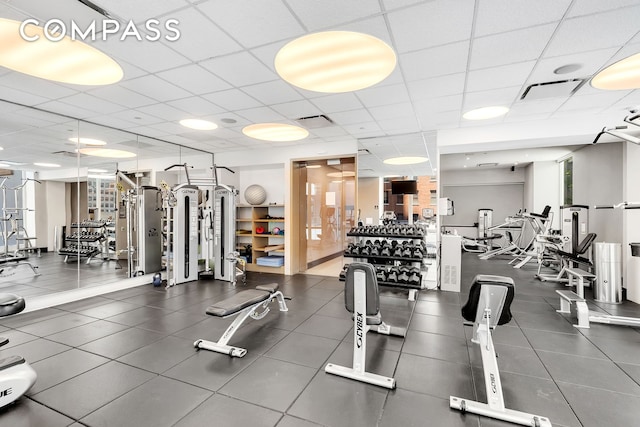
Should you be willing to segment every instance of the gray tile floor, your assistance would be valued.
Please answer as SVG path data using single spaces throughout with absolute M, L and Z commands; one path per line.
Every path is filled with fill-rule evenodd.
M 352 348 L 351 321 L 342 304 L 342 284 L 333 278 L 301 275 L 290 277 L 251 273 L 247 285 L 232 289 L 226 282 L 204 281 L 181 285 L 167 291 L 147 285 L 1 320 L 0 333 L 12 341 L 0 351 L 2 357 L 19 354 L 25 357 L 38 373 L 38 382 L 26 397 L 0 411 L 1 426 L 200 426 L 207 425 L 304 427 L 317 426 L 505 426 L 509 424 L 449 410 L 448 397 L 452 395 L 482 400 L 485 394 L 480 352 L 469 340 L 471 329 L 463 326 L 459 308 L 466 300 L 468 287 L 475 273 L 489 273 L 514 277 L 517 295 L 512 305 L 513 321 L 494 332 L 507 407 L 547 415 L 555 426 L 636 426 L 640 421 L 640 329 L 597 324 L 587 331 L 573 328 L 574 318 L 556 313 L 559 304 L 554 291 L 562 286 L 534 280 L 533 266 L 515 271 L 502 260 L 479 261 L 472 253 L 463 255 L 463 293 L 422 291 L 417 302 L 407 302 L 406 293 L 382 290 L 381 311 L 387 322 L 409 327 L 406 339 L 369 334 L 368 370 L 397 378 L 397 390 L 390 391 L 327 374 L 322 370 L 327 362 L 350 365 Z M 275 303 L 266 318 L 244 324 L 231 342 L 250 351 L 240 359 L 192 348 L 197 338 L 216 340 L 231 320 L 205 316 L 205 307 L 242 289 L 273 281 L 279 282 L 285 294 L 292 297 L 287 314 L 279 312 Z M 626 302 L 622 308 L 603 304 L 591 308 L 640 316 L 640 306 Z M 77 274 L 62 268 L 56 273 L 58 277 Z

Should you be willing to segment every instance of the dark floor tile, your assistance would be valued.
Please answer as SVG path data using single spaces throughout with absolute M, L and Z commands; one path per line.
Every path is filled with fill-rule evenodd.
M 523 331 L 534 349 L 587 357 L 598 358 L 602 359 L 606 357 L 600 350 L 581 334 L 565 334 L 529 329 Z
M 340 300 L 333 300 L 328 303 L 322 307 L 320 314 L 327 316 L 345 319 L 351 319 L 351 313 L 347 311 L 345 307 L 344 300 L 338 299 Z
M 171 311 L 153 307 L 142 307 L 106 318 L 105 320 L 130 326 L 134 326 L 145 322 L 159 319 L 172 312 Z
M 640 397 L 613 392 L 605 390 L 559 382 L 558 385 L 583 427 L 622 426 L 633 426 L 637 425 L 640 418 Z M 554 422 L 553 417 L 550 421 Z
M 50 335 L 47 336 L 47 339 L 65 344 L 69 346 L 76 347 L 123 330 L 128 328 L 128 326 L 112 322 L 101 320 L 97 320 L 90 323 Z
M 372 345 L 367 340 L 367 350 L 365 364 L 366 371 L 392 378 L 394 375 L 400 354 L 399 352 L 386 350 Z M 353 355 L 354 347 L 352 343 L 346 341 L 341 343 L 327 361 L 327 363 L 353 368 Z
M 321 368 L 325 363 L 330 355 L 341 342 L 336 340 L 292 332 L 282 340 L 265 353 L 265 356 L 284 361 L 315 368 Z
M 402 389 L 397 389 L 390 392 L 380 421 L 377 425 L 380 427 L 421 427 L 428 425 L 443 427 L 478 427 L 478 417 L 472 414 L 464 414 L 461 412 L 450 409 L 449 404 L 449 399 L 438 398 L 417 393 Z
M 505 372 L 500 373 L 505 404 L 507 408 L 525 412 L 549 418 L 553 425 L 575 427 L 581 427 L 572 409 L 567 402 L 554 381 L 546 379 Z M 478 402 L 486 402 L 486 388 L 484 380 L 484 373 L 482 368 L 472 368 L 475 381 Z M 482 425 L 487 424 L 481 416 Z
M 331 317 L 318 314 L 314 314 L 293 331 L 337 340 L 342 340 L 351 328 L 353 324 L 350 320 Z
M 1 333 L 3 337 L 9 340 L 8 344 L 2 347 L 2 350 L 6 350 L 6 349 L 26 343 L 30 341 L 37 340 L 39 337 L 16 330 L 7 330 Z
M 18 328 L 20 330 L 24 332 L 43 337 L 65 330 L 86 324 L 94 321 L 97 319 L 75 313 L 67 313 L 67 314 L 40 322 L 34 323 Z
M 285 415 L 280 421 L 277 425 L 277 427 L 317 427 L 321 425 L 312 422 L 295 417 L 289 415 Z
M 516 321 L 518 326 L 523 329 L 533 329 L 554 332 L 572 334 L 577 334 L 578 332 L 576 328 L 572 325 L 574 321 L 572 318 L 566 318 L 558 313 L 543 314 L 539 313 L 517 312 L 519 313 L 513 313 L 513 317 Z
M 172 336 L 169 336 L 125 355 L 118 359 L 121 362 L 153 372 L 157 373 L 161 373 L 167 370 L 190 357 L 194 355 L 194 350 L 193 341 Z
M 635 364 L 640 364 L 640 338 L 634 341 L 617 339 L 618 338 L 610 338 L 599 336 L 589 336 L 589 340 L 611 359 L 616 362 Z
M 268 358 L 261 357 L 236 376 L 217 392 L 219 393 L 240 399 L 244 401 L 283 412 L 289 407 L 307 385 L 316 373 L 317 369 Z
M 371 331 L 367 335 L 367 348 L 374 352 L 380 350 L 388 350 L 398 352 L 402 350 L 405 341 L 404 337 L 392 335 L 387 335 Z M 347 343 L 352 346 L 354 341 L 354 332 L 352 327 L 348 334 L 344 338 L 343 342 Z
M 33 395 L 94 368 L 108 362 L 106 358 L 76 349 L 71 350 L 61 353 L 32 364 L 32 366 L 38 375 L 37 381 L 28 394 Z
M 573 384 L 604 389 L 627 394 L 640 395 L 640 386 L 635 382 L 621 369 L 615 364 L 609 360 L 588 358 L 571 355 L 567 355 L 542 351 L 538 352 L 540 358 L 555 380 Z
M 0 409 L 0 425 L 4 426 L 19 427 L 65 427 L 73 424 L 74 420 L 63 415 L 43 405 L 24 397 L 22 397 L 13 404 Z
M 14 355 L 23 357 L 28 363 L 34 363 L 65 351 L 70 350 L 69 346 L 54 342 L 47 339 L 41 338 L 8 348 L 3 347 L 1 351 L 2 359 Z
M 470 366 L 440 360 L 403 353 L 400 357 L 395 375 L 397 387 L 403 389 L 447 399 L 452 395 L 464 398 L 474 398 L 472 374 Z
M 154 374 L 113 361 L 98 367 L 32 396 L 33 399 L 57 411 L 76 419 L 80 419 L 90 413 L 122 395 L 155 377 Z
M 94 297 L 88 298 L 64 304 L 56 306 L 57 309 L 63 310 L 71 312 L 76 312 L 100 306 L 114 301 L 112 299 L 101 296 L 96 296 Z
M 403 352 L 416 355 L 444 360 L 458 363 L 469 364 L 469 357 L 466 339 L 416 331 L 414 330 L 409 330 L 405 339 L 405 343 L 403 348 Z
M 366 427 L 375 426 L 381 414 L 388 391 L 380 387 L 328 374 L 320 370 L 314 378 L 288 411 L 289 414 L 324 425 L 335 427 Z M 352 410 L 358 408 L 357 412 Z
M 415 313 L 437 316 L 441 316 L 461 321 L 462 323 L 461 309 L 459 304 L 449 304 L 427 300 L 418 300 L 415 305 Z
M 123 301 L 111 301 L 111 302 L 82 310 L 76 312 L 83 315 L 92 317 L 94 318 L 103 319 L 123 313 L 133 310 L 141 306 Z
M 459 321 L 452 321 L 452 318 L 414 313 L 411 319 L 409 329 L 418 331 L 451 336 L 461 338 L 465 338 L 465 336 L 462 319 L 461 317 Z
M 297 328 L 310 318 L 315 312 L 315 310 L 301 310 L 294 308 L 287 302 L 289 309 L 287 312 L 281 312 L 278 310 L 273 310 L 261 321 L 271 327 L 291 331 L 295 330 Z
M 630 364 L 618 363 L 617 365 L 632 379 L 638 384 L 640 384 L 640 364 Z
M 518 300 L 514 300 L 510 307 L 512 312 L 516 312 L 535 313 L 545 315 L 555 314 L 556 308 L 544 301 L 540 302 Z
M 215 420 L 215 425 L 228 426 L 274 427 L 283 414 L 278 412 L 234 399 L 220 394 L 216 394 L 208 399 L 178 422 L 174 427 L 199 427 L 211 425 L 213 420 Z
M 154 342 L 164 337 L 166 335 L 155 332 L 134 328 L 130 328 L 90 342 L 79 347 L 80 349 L 110 358 L 115 359 Z
M 211 396 L 211 392 L 164 377 L 156 377 L 156 378 L 125 394 L 82 419 L 80 421 L 96 427 L 118 427 L 123 426 L 154 427 L 171 426 L 197 407 L 204 401 Z
M 627 326 L 623 326 L 590 322 L 590 328 L 586 329 L 579 329 L 580 333 L 589 338 L 594 337 L 601 337 L 625 340 L 636 342 L 640 340 L 640 335 L 637 328 L 632 328 Z
M 216 391 L 248 366 L 258 358 L 259 354 L 249 352 L 242 358 L 233 357 L 215 352 L 194 349 L 194 355 L 163 373 L 163 376 L 176 379 L 187 383 L 213 391 Z
M 148 287 L 143 285 L 144 286 L 139 286 L 127 289 L 109 293 L 103 295 L 103 297 L 111 299 L 120 300 L 126 300 L 132 297 L 145 293 L 149 291 Z
M 441 303 L 457 305 L 459 306 L 461 301 L 458 293 L 454 292 L 444 292 L 436 290 L 428 290 L 424 291 L 420 291 L 418 294 L 418 301 L 429 301 Z
M 497 360 L 500 372 L 509 372 L 536 377 L 550 379 L 549 374 L 533 349 L 501 344 L 495 344 L 495 348 L 497 355 Z M 482 367 L 482 358 L 480 346 L 477 344 L 472 344 L 469 351 L 472 366 Z
M 191 340 L 203 339 L 217 341 L 233 321 L 236 318 L 228 318 L 224 319 L 216 316 L 207 316 L 205 319 L 188 327 L 173 333 L 172 335 Z
M 531 345 L 521 329 L 513 322 L 507 325 L 501 326 L 492 330 L 492 337 L 495 344 L 504 344 L 528 348 L 531 348 Z M 465 332 L 468 339 L 471 339 L 473 334 L 473 327 L 465 327 Z
M 166 334 L 170 334 L 189 327 L 206 319 L 206 315 L 202 314 L 192 314 L 180 312 L 174 312 L 163 316 L 137 325 L 136 327 L 139 328 L 158 332 Z

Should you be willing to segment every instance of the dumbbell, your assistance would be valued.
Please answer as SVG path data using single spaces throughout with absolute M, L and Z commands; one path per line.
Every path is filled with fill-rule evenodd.
M 376 277 L 378 281 L 382 282 L 386 282 L 387 280 L 387 273 L 385 269 L 377 269 L 376 273 Z
M 408 283 L 415 286 L 419 285 L 421 282 L 421 275 L 418 273 L 413 273 L 409 276 L 407 284 Z
M 399 283 L 408 283 L 409 281 L 409 276 L 406 271 L 400 272 L 397 277 Z
M 387 275 L 387 282 L 396 283 L 398 282 L 398 275 L 396 271 L 392 270 L 390 270 Z

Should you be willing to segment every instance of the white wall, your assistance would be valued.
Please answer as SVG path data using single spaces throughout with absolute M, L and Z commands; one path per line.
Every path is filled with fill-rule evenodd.
M 40 246 L 41 239 L 45 238 L 44 245 L 50 251 L 54 250 L 55 227 L 66 225 L 69 215 L 65 208 L 70 204 L 60 202 L 68 200 L 65 187 L 66 187 L 66 182 L 48 181 L 43 181 L 40 186 L 42 191 L 38 191 L 40 197 L 36 197 L 36 212 L 40 212 L 44 213 L 45 221 L 41 221 L 43 228 L 37 230 L 38 238 L 38 246 Z
M 529 212 L 533 211 L 534 201 L 534 173 L 533 162 L 524 168 L 525 181 L 524 182 L 524 208 Z
M 489 169 L 477 169 L 446 171 L 442 171 L 439 178 L 442 185 L 479 185 L 490 184 L 513 183 L 525 183 L 525 173 L 524 168 L 518 168 L 512 172 L 509 168 Z
M 256 184 L 261 185 L 266 191 L 267 197 L 264 204 L 268 204 L 272 203 L 279 204 L 284 204 L 285 196 L 285 180 L 284 163 L 275 168 L 261 169 L 242 170 L 238 173 L 239 179 L 240 204 L 248 204 L 243 194 L 248 186 Z
M 640 303 L 640 257 L 632 257 L 630 252 L 629 243 L 636 242 L 640 242 L 640 209 L 623 210 L 623 231 L 622 248 L 623 270 L 623 281 L 624 285 L 627 289 L 627 298 L 637 303 Z M 623 150 L 624 159 L 623 166 L 624 185 L 623 192 L 623 200 L 630 202 L 640 202 L 640 166 L 640 146 L 629 143 L 625 143 Z
M 357 195 L 358 201 L 358 208 L 360 211 L 360 220 L 365 224 L 367 224 L 367 218 L 371 218 L 371 224 L 378 225 L 380 216 L 381 216 L 379 203 L 380 197 L 380 178 L 376 177 L 371 177 L 367 178 L 359 178 Z
M 532 188 L 533 192 L 533 200 L 532 206 L 528 208 L 528 212 L 540 213 L 544 210 L 545 206 L 549 205 L 553 214 L 553 219 L 552 228 L 556 229 L 560 228 L 560 208 L 560 181 L 559 164 L 555 161 L 545 161 L 543 162 L 534 162 L 532 166 L 533 184 Z M 525 204 L 526 202 L 526 193 L 525 195 Z

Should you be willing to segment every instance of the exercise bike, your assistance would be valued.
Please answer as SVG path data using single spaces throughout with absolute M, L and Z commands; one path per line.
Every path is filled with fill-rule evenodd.
M 35 383 L 37 375 L 31 366 L 27 363 L 25 359 L 19 356 L 11 356 L 6 358 L 0 359 L 0 408 L 12 403 L 26 393 Z M 0 294 L 0 318 L 21 312 L 25 307 L 25 302 L 23 298 L 12 294 Z M 0 348 L 9 342 L 9 340 L 0 336 Z

